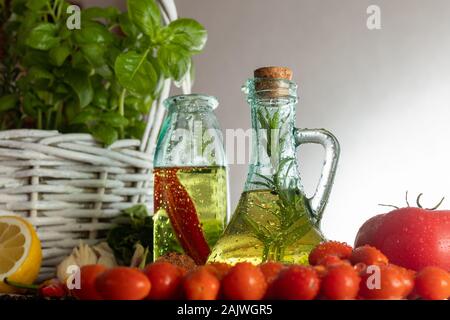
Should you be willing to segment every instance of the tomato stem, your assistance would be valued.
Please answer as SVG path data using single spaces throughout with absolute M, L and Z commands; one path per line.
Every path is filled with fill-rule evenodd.
M 442 198 L 434 207 L 430 208 L 425 208 L 421 205 L 420 200 L 423 195 L 423 193 L 420 193 L 417 198 L 416 201 L 417 207 L 421 209 L 432 211 L 438 209 L 441 205 L 445 199 L 445 197 L 442 197 Z M 397 209 L 401 209 L 397 206 L 388 204 L 378 204 L 379 206 L 390 207 Z M 410 206 L 408 198 L 408 191 L 406 191 L 406 192 L 405 198 L 406 202 L 408 209 Z
M 420 200 L 423 194 L 424 193 L 420 193 L 417 198 L 416 201 L 416 203 L 419 208 L 432 211 L 432 210 L 436 210 L 442 204 L 445 199 L 445 197 L 441 197 L 443 198 L 439 201 L 439 203 L 434 206 L 435 207 L 429 208 L 422 208 L 424 207 L 420 204 Z
M 399 209 L 399 207 L 394 205 L 384 204 L 377 204 L 380 206 L 387 207 L 391 207 L 397 209 Z

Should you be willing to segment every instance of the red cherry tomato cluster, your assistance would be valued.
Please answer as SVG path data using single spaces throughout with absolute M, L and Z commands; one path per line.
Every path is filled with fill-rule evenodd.
M 81 289 L 72 290 L 72 294 L 79 299 L 138 300 L 142 299 L 159 300 L 181 299 L 194 300 L 213 300 L 217 299 L 236 300 L 283 299 L 292 300 L 307 300 L 318 299 L 339 300 L 362 299 L 447 299 L 450 295 L 450 273 L 438 267 L 426 267 L 417 272 L 389 263 L 388 259 L 382 252 L 371 246 L 366 245 L 355 249 L 344 243 L 330 241 L 318 245 L 311 253 L 309 257 L 310 266 L 286 265 L 276 262 L 267 262 L 258 266 L 244 262 L 232 266 L 222 263 L 214 263 L 201 266 L 189 271 L 168 262 L 157 262 L 150 264 L 142 271 L 136 268 L 120 267 L 108 269 L 98 265 L 85 266 L 81 268 Z

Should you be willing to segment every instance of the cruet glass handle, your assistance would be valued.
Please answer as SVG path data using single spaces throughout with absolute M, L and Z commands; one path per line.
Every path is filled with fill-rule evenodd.
M 319 144 L 323 146 L 325 150 L 325 156 L 320 179 L 313 196 L 309 200 L 310 207 L 314 216 L 316 224 L 320 223 L 323 213 L 325 207 L 329 197 L 333 183 L 339 158 L 340 150 L 339 142 L 337 140 L 331 133 L 323 129 L 301 129 L 295 128 L 294 132 L 296 147 L 297 147 L 303 144 L 310 143 Z

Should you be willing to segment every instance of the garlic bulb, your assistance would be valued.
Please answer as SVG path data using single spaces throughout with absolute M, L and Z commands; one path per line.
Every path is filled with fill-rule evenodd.
M 56 273 L 57 276 L 60 281 L 65 282 L 67 278 L 70 274 L 68 273 L 69 267 L 75 265 L 81 267 L 85 265 L 97 264 L 101 264 L 109 268 L 117 266 L 117 263 L 114 256 L 113 252 L 106 242 L 100 243 L 92 247 L 82 242 L 80 242 L 79 246 L 74 248 L 71 254 L 67 257 L 57 266 Z

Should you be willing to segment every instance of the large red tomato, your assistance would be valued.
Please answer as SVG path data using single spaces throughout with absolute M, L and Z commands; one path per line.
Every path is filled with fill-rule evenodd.
M 408 207 L 394 210 L 386 214 L 378 215 L 365 222 L 359 230 L 355 242 L 355 248 L 366 244 L 374 246 L 380 250 L 388 257 L 390 262 L 414 270 L 419 270 L 427 266 L 437 266 L 450 271 L 450 211 L 438 210 L 435 211 L 419 208 Z

